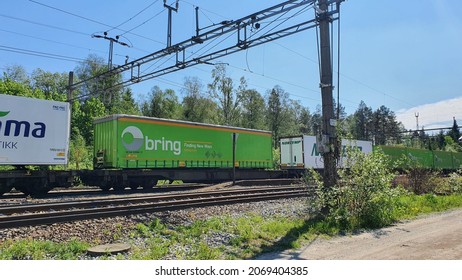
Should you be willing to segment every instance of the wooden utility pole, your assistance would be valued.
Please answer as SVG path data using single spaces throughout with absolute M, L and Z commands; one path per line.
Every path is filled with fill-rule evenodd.
M 334 114 L 333 97 L 333 79 L 331 53 L 330 36 L 330 23 L 333 21 L 329 12 L 328 0 L 319 0 L 319 3 L 317 11 L 317 19 L 319 23 L 320 51 L 320 68 L 321 73 L 320 84 L 322 99 L 322 126 L 319 146 L 323 157 L 324 165 L 324 172 L 323 179 L 325 188 L 331 188 L 336 184 L 337 178 L 337 170 L 336 165 L 339 152 L 338 141 L 336 130 L 336 119 Z

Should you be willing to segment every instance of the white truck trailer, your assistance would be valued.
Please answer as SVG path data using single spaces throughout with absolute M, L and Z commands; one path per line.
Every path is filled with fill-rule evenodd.
M 317 145 L 316 136 L 310 136 L 304 135 L 300 136 L 280 137 L 280 149 L 281 169 L 305 169 L 309 168 L 320 169 L 324 168 L 324 165 L 321 153 L 320 153 Z M 350 140 L 342 139 L 342 156 L 339 163 L 341 168 L 343 165 L 346 147 L 356 146 L 361 151 L 365 153 L 372 153 L 372 142 L 368 141 Z
M 0 94 L 0 165 L 60 165 L 68 163 L 68 157 L 70 125 L 70 109 L 68 103 L 62 102 L 15 96 Z

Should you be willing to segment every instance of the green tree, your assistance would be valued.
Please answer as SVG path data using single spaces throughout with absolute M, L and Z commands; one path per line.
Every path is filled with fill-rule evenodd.
M 31 88 L 41 90 L 44 94 L 46 99 L 61 101 L 67 100 L 68 73 L 54 73 L 43 70 L 39 68 L 34 70 L 31 76 Z
M 288 95 L 280 86 L 275 86 L 270 92 L 268 97 L 267 116 L 267 121 L 269 129 L 273 132 L 273 147 L 277 147 L 279 137 L 283 136 L 284 128 L 289 126 L 288 122 L 286 118 L 287 117 Z
M 146 101 L 142 104 L 143 111 L 143 115 L 154 117 L 172 119 L 176 119 L 180 118 L 181 106 L 176 95 L 175 91 L 168 89 L 162 91 L 157 85 L 151 89 L 150 100 Z
M 265 115 L 266 105 L 264 99 L 258 91 L 251 89 L 253 90 L 244 90 L 242 93 L 242 114 L 241 123 L 243 127 L 254 129 L 266 129 L 265 120 Z
M 218 123 L 218 117 L 217 119 L 218 112 L 217 105 L 210 99 L 206 97 L 202 94 L 202 90 L 203 86 L 197 77 L 187 77 L 184 82 L 184 86 L 182 91 L 184 96 L 182 103 L 182 119 L 189 121 L 195 122 L 210 123 Z
M 303 106 L 300 102 L 301 101 L 289 99 L 288 102 L 287 107 L 284 109 L 283 114 L 288 124 L 284 126 L 282 131 L 281 136 L 295 135 L 302 134 L 311 134 L 311 126 L 312 118 L 308 108 Z
M 123 114 L 136 115 L 140 115 L 140 110 L 136 102 L 133 97 L 132 90 L 128 88 L 123 91 L 120 102 L 118 105 L 119 111 L 119 113 Z
M 240 80 L 240 84 L 238 89 L 236 91 L 233 87 L 233 80 L 227 76 L 226 70 L 226 66 L 223 64 L 218 64 L 212 71 L 212 83 L 208 85 L 209 94 L 211 98 L 215 101 L 218 106 L 220 115 L 220 123 L 226 125 L 238 125 L 239 121 L 240 112 L 239 108 L 241 101 L 243 92 L 246 88 L 246 82 L 243 76 Z
M 85 99 L 93 97 L 99 99 L 104 105 L 108 113 L 111 114 L 120 113 L 120 105 L 122 97 L 123 88 L 117 85 L 123 80 L 121 74 L 116 74 L 114 75 L 106 76 L 96 79 L 92 79 L 87 82 L 80 88 L 82 99 Z M 77 67 L 76 66 L 75 72 L 78 80 L 87 80 L 93 77 L 99 76 L 103 73 L 107 72 L 107 66 L 105 63 L 104 59 L 95 55 L 89 55 L 89 57 Z
M 367 106 L 362 100 L 360 105 L 353 115 L 351 132 L 354 139 L 361 140 L 372 140 L 372 135 L 374 130 L 373 127 L 373 113 L 372 108 Z
M 4 77 L 4 78 L 0 79 L 0 93 L 8 95 L 39 98 L 43 99 L 44 97 L 43 92 L 39 91 L 35 91 L 30 88 L 30 86 Z
M 26 71 L 24 67 L 19 65 L 9 65 L 4 68 L 5 70 L 3 73 L 3 79 L 8 80 L 21 84 L 25 86 L 30 86 L 30 78 Z
M 373 120 L 374 130 L 373 137 L 375 145 L 384 145 L 390 140 L 394 140 L 397 142 L 399 142 L 401 138 L 402 125 L 396 121 L 396 117 L 394 113 L 388 108 L 382 105 L 381 107 L 376 110 L 373 114 Z
M 315 112 L 312 115 L 311 122 L 312 126 L 312 130 L 313 134 L 318 135 L 322 134 L 321 133 L 322 123 L 322 114 L 320 105 L 319 104 L 316 108 Z
M 75 113 L 75 117 L 74 124 L 76 128 L 74 129 L 79 132 L 77 133 L 85 138 L 85 143 L 89 144 L 93 144 L 93 137 L 94 133 L 93 128 L 93 122 L 95 118 L 102 117 L 106 115 L 106 110 L 104 105 L 99 99 L 95 98 L 89 98 L 84 101 L 80 106 L 80 110 Z
M 448 136 L 449 136 L 453 139 L 455 143 L 458 143 L 461 136 L 461 134 L 456 120 L 454 116 L 453 120 L 453 124 L 450 131 L 448 132 Z
M 299 132 L 304 135 L 306 135 L 313 134 L 312 127 L 312 117 L 308 108 L 306 107 L 301 106 L 299 110 L 298 118 L 300 127 L 299 128 Z

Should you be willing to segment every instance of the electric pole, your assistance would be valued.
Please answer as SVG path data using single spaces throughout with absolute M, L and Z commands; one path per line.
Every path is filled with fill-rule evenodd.
M 330 24 L 332 20 L 331 14 L 329 12 L 329 7 L 328 0 L 319 0 L 317 11 L 317 19 L 319 23 L 320 51 L 320 71 L 321 73 L 320 84 L 322 99 L 322 116 L 321 141 L 320 145 L 324 163 L 324 169 L 323 180 L 325 188 L 330 188 L 336 185 L 337 179 L 337 168 L 336 166 L 339 155 L 339 145 L 338 136 L 336 132 L 336 119 L 334 114 L 333 97 L 333 78 L 331 57 L 330 32 Z M 337 6 L 341 3 L 337 2 Z
M 112 70 L 112 68 L 113 62 L 112 64 L 113 58 L 113 44 L 116 43 L 117 43 L 123 46 L 129 47 L 129 45 L 127 43 L 119 41 L 120 36 L 117 36 L 114 38 L 106 36 L 109 34 L 106 32 L 104 32 L 104 36 L 102 35 L 97 35 L 93 34 L 92 37 L 93 38 L 101 38 L 109 41 L 110 42 L 109 49 L 108 67 L 108 71 Z
M 168 9 L 168 17 L 167 44 L 167 49 L 169 49 L 172 45 L 172 11 L 177 12 L 179 7 L 179 3 L 178 0 L 176 2 L 175 8 L 166 4 L 167 0 L 164 0 L 164 7 Z

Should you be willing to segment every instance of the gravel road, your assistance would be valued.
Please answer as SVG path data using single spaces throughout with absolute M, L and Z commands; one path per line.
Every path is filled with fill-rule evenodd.
M 356 235 L 336 237 L 331 239 L 325 239 L 319 238 L 307 246 L 297 251 L 288 251 L 277 254 L 267 254 L 263 255 L 258 259 L 301 259 L 348 260 L 462 260 L 462 209 L 461 209 L 425 216 L 412 221 L 400 222 L 393 226 L 377 230 L 362 233 Z

